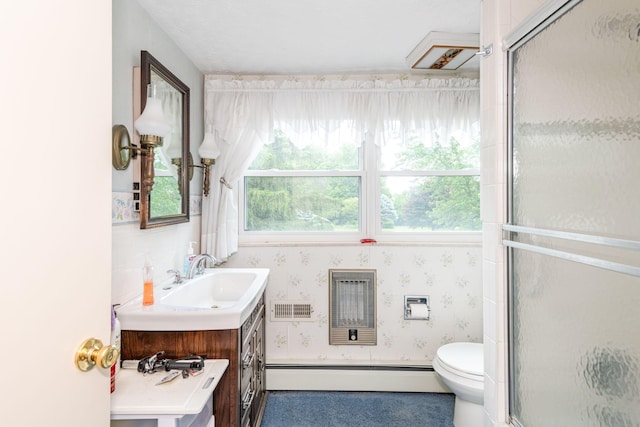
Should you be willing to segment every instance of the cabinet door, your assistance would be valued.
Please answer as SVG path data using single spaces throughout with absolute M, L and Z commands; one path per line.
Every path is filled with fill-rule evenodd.
M 242 327 L 242 350 L 240 358 L 240 403 L 241 427 L 252 425 L 252 404 L 255 394 L 255 342 L 254 342 L 251 318 L 249 318 Z
M 264 312 L 258 323 L 254 335 L 254 347 L 255 351 L 254 356 L 255 363 L 254 372 L 254 385 L 256 394 L 254 399 L 252 411 L 255 414 L 259 414 L 263 402 L 265 387 L 265 352 L 264 339 L 265 335 L 264 324 Z

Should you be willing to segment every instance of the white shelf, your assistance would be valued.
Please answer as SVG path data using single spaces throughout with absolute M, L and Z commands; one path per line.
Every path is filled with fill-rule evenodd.
M 202 374 L 185 378 L 179 377 L 168 383 L 156 385 L 169 372 L 160 372 L 144 375 L 132 369 L 121 369 L 116 378 L 116 389 L 111 395 L 111 420 L 140 419 L 158 419 L 158 426 L 171 426 L 178 425 L 178 420 L 186 415 L 199 414 L 211 398 L 212 394 L 229 364 L 227 359 L 207 359 Z

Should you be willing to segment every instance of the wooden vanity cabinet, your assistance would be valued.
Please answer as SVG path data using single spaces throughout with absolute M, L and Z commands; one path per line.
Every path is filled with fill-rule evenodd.
M 217 427 L 259 427 L 266 403 L 265 363 L 264 295 L 251 314 L 239 329 L 227 330 L 181 331 L 142 331 L 122 330 L 122 360 L 134 360 L 151 355 L 164 350 L 166 358 L 178 358 L 194 354 L 205 355 L 209 359 L 229 359 L 229 366 L 214 392 L 214 413 Z

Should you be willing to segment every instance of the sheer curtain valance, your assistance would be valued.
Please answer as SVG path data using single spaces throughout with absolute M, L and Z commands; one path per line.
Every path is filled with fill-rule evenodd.
M 209 198 L 203 201 L 202 250 L 213 255 L 220 261 L 225 261 L 238 248 L 238 223 L 237 204 L 231 187 L 219 183 L 222 177 L 226 183 L 237 183 L 264 144 L 273 141 L 273 129 L 278 128 L 287 129 L 287 133 L 304 134 L 321 130 L 328 131 L 339 128 L 355 141 L 367 141 L 384 145 L 387 136 L 400 130 L 426 135 L 437 134 L 446 141 L 453 130 L 470 132 L 479 120 L 479 83 L 477 79 L 461 78 L 435 79 L 413 78 L 360 78 L 338 77 L 251 79 L 226 76 L 207 76 L 205 83 L 205 128 L 213 130 L 221 151 L 213 170 L 213 184 Z

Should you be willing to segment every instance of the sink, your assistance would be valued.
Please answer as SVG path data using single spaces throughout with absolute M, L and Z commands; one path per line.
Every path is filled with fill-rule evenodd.
M 247 292 L 257 277 L 256 273 L 250 272 L 229 272 L 220 270 L 215 270 L 212 274 L 196 279 L 197 282 L 189 283 L 185 286 L 176 287 L 175 291 L 169 293 L 159 298 L 159 302 L 165 305 L 174 306 L 208 308 L 226 308 L 238 303 Z
M 151 306 L 142 306 L 142 295 L 117 308 L 117 314 L 123 330 L 159 331 L 210 330 L 237 329 L 247 319 L 257 304 L 266 287 L 270 269 L 258 268 L 214 268 L 205 270 L 204 274 L 180 284 L 171 284 L 156 286 L 154 290 L 155 304 Z

